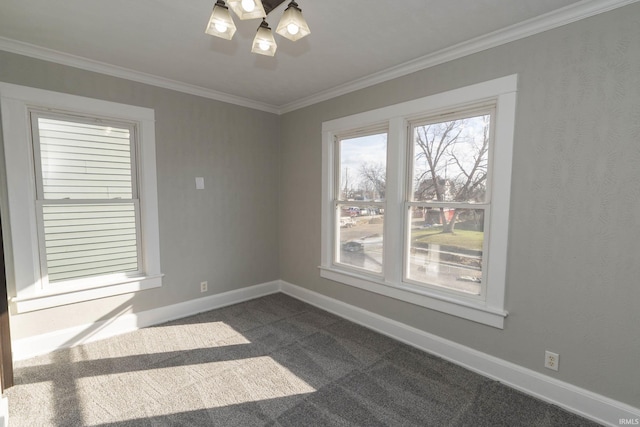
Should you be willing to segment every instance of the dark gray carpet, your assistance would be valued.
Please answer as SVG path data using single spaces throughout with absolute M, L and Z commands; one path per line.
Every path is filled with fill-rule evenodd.
M 350 426 L 590 426 L 595 424 L 435 357 L 417 350 L 282 294 L 277 294 L 108 339 L 16 363 L 16 386 L 8 391 L 11 426 Z

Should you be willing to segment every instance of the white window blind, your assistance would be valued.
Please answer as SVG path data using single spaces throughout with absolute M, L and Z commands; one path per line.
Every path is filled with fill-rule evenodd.
M 41 265 L 49 284 L 97 276 L 135 272 L 139 271 L 139 202 L 137 198 L 135 160 L 135 128 L 129 124 L 109 123 L 88 118 L 66 117 L 62 115 L 39 112 L 32 112 L 32 127 L 37 186 L 37 204 L 40 222 Z

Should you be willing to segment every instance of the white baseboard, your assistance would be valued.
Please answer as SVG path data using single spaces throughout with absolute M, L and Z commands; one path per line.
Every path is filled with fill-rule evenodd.
M 13 360 L 21 360 L 51 352 L 58 349 L 71 347 L 133 331 L 145 327 L 196 314 L 202 312 L 241 302 L 279 292 L 280 281 L 273 281 L 223 293 L 142 312 L 122 315 L 109 320 L 69 328 L 44 334 L 12 341 Z
M 286 282 L 280 281 L 280 291 L 286 294 L 417 348 L 445 359 L 487 377 L 491 378 L 530 395 L 602 424 L 612 426 L 640 424 L 640 409 L 631 406 L 534 371 L 407 325 Z

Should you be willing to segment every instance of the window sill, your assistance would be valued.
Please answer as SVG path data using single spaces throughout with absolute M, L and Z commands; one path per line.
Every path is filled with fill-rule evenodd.
M 451 296 L 440 294 L 427 289 L 418 291 L 403 286 L 376 280 L 366 276 L 333 268 L 320 267 L 320 273 L 321 277 L 368 291 L 452 315 L 500 329 L 504 329 L 504 320 L 508 313 L 503 310 L 492 308 L 477 302 L 458 299 Z
M 70 304 L 134 292 L 161 287 L 163 274 L 150 276 L 138 277 L 107 285 L 88 289 L 58 292 L 41 292 L 27 296 L 19 296 L 11 299 L 15 309 L 15 312 L 19 314 Z

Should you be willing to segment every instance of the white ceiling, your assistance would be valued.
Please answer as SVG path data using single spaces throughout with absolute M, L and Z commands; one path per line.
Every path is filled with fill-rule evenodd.
M 280 111 L 306 100 L 310 101 L 334 89 L 358 83 L 365 86 L 368 76 L 383 77 L 394 70 L 402 74 L 402 66 L 425 66 L 426 60 L 455 50 L 478 50 L 532 33 L 631 2 L 616 0 L 297 0 L 311 29 L 311 35 L 297 42 L 292 42 L 277 35 L 278 50 L 274 58 L 251 54 L 250 48 L 259 20 L 244 21 L 234 18 L 238 29 L 232 42 L 207 35 L 204 30 L 215 0 L 0 0 L 0 48 L 91 69 L 102 69 L 113 75 L 134 76 L 136 80 L 150 79 L 154 83 L 195 93 L 201 91 L 214 98 Z M 268 21 L 274 30 L 288 0 L 269 14 Z

